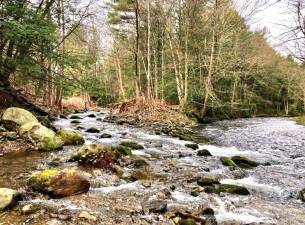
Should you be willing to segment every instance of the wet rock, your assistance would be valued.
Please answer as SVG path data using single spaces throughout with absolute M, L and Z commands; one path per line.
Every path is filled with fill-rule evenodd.
M 228 157 L 220 157 L 220 160 L 224 166 L 228 166 L 237 167 L 237 165 L 233 162 L 235 161 L 233 161 Z
M 99 132 L 101 131 L 96 128 L 93 127 L 88 129 L 87 128 L 86 132 L 91 133 L 101 133 Z
M 36 207 L 32 204 L 28 204 L 23 206 L 21 212 L 22 210 L 22 213 L 26 215 L 34 213 L 36 211 Z
M 304 202 L 305 202 L 305 188 L 299 192 L 299 198 Z
M 96 118 L 96 115 L 94 114 L 90 114 L 88 115 L 87 116 L 87 117 L 92 118 Z
M 78 120 L 73 120 L 72 119 L 71 124 L 79 124 L 82 123 Z
M 84 211 L 83 211 L 79 213 L 78 217 L 82 219 L 86 219 L 86 220 L 95 222 L 97 221 L 97 217 L 94 216 L 88 212 Z
M 5 110 L 2 116 L 2 119 L 4 122 L 9 121 L 14 123 L 19 126 L 21 126 L 25 124 L 30 122 L 34 122 L 38 123 L 38 121 L 36 117 L 30 112 L 21 108 L 12 107 Z
M 241 195 L 249 195 L 250 193 L 247 188 L 246 188 L 242 186 L 227 184 L 218 184 L 220 185 L 208 186 L 206 187 L 204 191 L 207 193 L 214 193 L 218 194 L 223 193 L 227 193 Z
M 233 156 L 231 159 L 236 165 L 242 168 L 247 168 L 245 169 L 256 167 L 259 165 L 257 162 L 247 159 L 249 158 L 238 156 Z
M 147 161 L 143 158 L 139 156 L 134 156 L 133 155 L 132 160 L 134 167 L 139 168 L 144 166 L 148 166 L 149 165 Z
M 179 225 L 196 225 L 197 224 L 195 220 L 193 219 L 182 219 L 179 223 Z
M 52 169 L 53 170 L 46 170 L 32 174 L 28 181 L 28 185 L 35 191 L 47 194 L 53 197 L 59 198 L 84 193 L 88 191 L 90 187 L 90 184 L 88 180 L 74 170 L 66 170 L 60 171 Z
M 79 130 L 84 130 L 85 128 L 81 126 L 77 126 L 76 129 Z
M 80 145 L 84 144 L 85 141 L 83 136 L 80 132 L 74 131 L 69 131 L 62 129 L 57 133 L 60 136 L 64 142 L 65 145 Z
M 200 150 L 197 152 L 197 154 L 198 156 L 202 156 L 207 157 L 208 156 L 212 156 L 212 155 L 208 150 L 204 149 Z
M 141 145 L 137 143 L 133 142 L 121 142 L 121 144 L 120 145 L 128 147 L 132 149 L 138 150 L 143 149 L 145 148 Z
M 122 156 L 127 155 L 131 155 L 131 149 L 127 147 L 123 146 L 114 146 L 98 144 L 92 144 L 88 145 L 84 145 L 71 157 L 71 161 L 76 161 L 82 164 L 99 168 L 113 169 L 114 165 L 118 162 L 118 159 Z
M 0 211 L 10 208 L 14 207 L 18 202 L 18 201 L 22 200 L 21 195 L 18 191 L 12 189 L 6 188 L 0 188 Z
M 105 133 L 101 135 L 100 138 L 104 139 L 105 138 L 112 138 L 112 135 L 110 134 Z
M 41 124 L 49 128 L 52 128 L 52 122 L 50 120 L 48 116 L 37 116 L 37 118 Z
M 60 119 L 68 119 L 65 115 L 61 114 L 59 116 Z
M 80 116 L 76 115 L 72 115 L 71 117 L 70 115 L 70 119 L 74 120 L 78 120 L 82 119 Z
M 145 202 L 142 207 L 144 211 L 148 211 L 150 213 L 165 213 L 166 211 L 167 206 L 167 202 L 162 200 L 150 200 L 152 201 Z
M 36 122 L 31 122 L 25 124 L 20 127 L 19 132 L 22 136 L 28 139 L 35 146 L 39 149 L 44 150 L 55 150 L 60 148 L 63 146 L 64 142 L 60 136 L 56 135 L 56 133 L 52 130 Z
M 203 177 L 199 177 L 197 180 L 197 184 L 201 186 L 209 186 L 215 184 L 220 184 L 219 179 L 217 177 L 213 176 L 201 176 Z
M 192 150 L 197 150 L 199 148 L 198 144 L 186 144 L 184 145 L 188 148 L 194 149 Z

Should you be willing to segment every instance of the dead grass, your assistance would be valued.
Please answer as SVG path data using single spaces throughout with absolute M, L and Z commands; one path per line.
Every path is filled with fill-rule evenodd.
M 112 104 L 108 105 L 113 115 L 120 116 L 126 116 L 135 118 L 145 123 L 151 124 L 153 123 L 160 122 L 168 124 L 185 125 L 189 125 L 193 122 L 180 110 L 179 106 L 170 105 L 163 101 L 159 100 L 148 100 L 144 98 L 138 99 L 132 99 L 124 102 Z

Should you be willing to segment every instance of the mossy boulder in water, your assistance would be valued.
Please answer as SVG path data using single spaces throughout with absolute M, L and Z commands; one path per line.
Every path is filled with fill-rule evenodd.
M 5 110 L 2 116 L 2 120 L 5 121 L 10 121 L 15 123 L 20 126 L 30 122 L 38 122 L 37 118 L 30 112 L 21 108 L 12 107 Z
M 91 133 L 98 133 L 101 131 L 96 128 L 92 127 L 88 129 L 87 128 L 86 132 Z
M 197 184 L 201 186 L 207 186 L 215 184 L 220 184 L 219 181 L 219 179 L 217 177 L 213 176 L 201 176 L 203 177 L 199 177 L 197 180 Z
M 23 137 L 25 137 L 31 141 L 38 149 L 45 150 L 53 150 L 61 148 L 63 146 L 64 142 L 60 136 L 56 135 L 56 133 L 52 130 L 36 122 L 29 122 L 31 123 L 27 123 L 20 127 L 19 132 Z
M 195 150 L 199 148 L 198 144 L 186 144 L 184 145 L 188 148 L 192 148 L 191 149 Z
M 71 123 L 74 124 L 79 124 L 82 123 L 78 120 L 72 120 Z
M 236 165 L 242 168 L 247 168 L 245 169 L 250 168 L 257 167 L 259 164 L 256 162 L 249 159 L 245 157 L 237 156 L 233 156 L 231 159 Z
M 80 116 L 76 115 L 72 115 L 71 117 L 70 115 L 70 119 L 77 120 L 82 119 Z
M 69 131 L 62 129 L 57 133 L 60 136 L 64 142 L 65 145 L 80 145 L 84 144 L 85 141 L 83 136 L 80 132 L 74 131 Z
M 224 166 L 228 166 L 237 167 L 237 165 L 233 162 L 235 161 L 233 161 L 228 157 L 220 157 L 220 160 Z
M 77 161 L 82 164 L 92 166 L 99 168 L 103 168 L 112 169 L 114 168 L 114 164 L 116 164 L 120 156 L 127 155 L 131 155 L 131 149 L 127 147 L 121 146 L 114 146 L 98 144 L 91 144 L 89 145 L 85 145 L 80 148 L 72 157 L 71 160 L 73 161 Z
M 52 169 L 53 170 L 46 170 L 32 174 L 28 181 L 28 185 L 35 191 L 47 194 L 53 197 L 59 198 L 84 193 L 88 191 L 90 187 L 90 184 L 88 180 L 80 174 L 73 170 L 66 170 L 60 171 Z
M 121 144 L 120 145 L 128 147 L 132 149 L 138 150 L 143 149 L 145 148 L 141 145 L 137 143 L 133 142 L 129 142 L 125 141 L 127 142 L 121 142 Z
M 0 211 L 10 208 L 16 205 L 18 201 L 22 200 L 21 195 L 18 191 L 12 189 L 4 188 L 0 188 Z
M 246 188 L 242 186 L 235 185 L 229 184 L 218 184 L 220 185 L 208 186 L 205 189 L 206 194 L 207 193 L 214 193 L 218 194 L 223 193 L 227 193 L 241 195 L 249 195 L 250 193 L 247 188 Z

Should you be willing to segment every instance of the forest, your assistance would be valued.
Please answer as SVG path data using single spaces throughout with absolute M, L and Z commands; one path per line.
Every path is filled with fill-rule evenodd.
M 285 56 L 272 48 L 266 38 L 268 30 L 251 31 L 245 20 L 235 8 L 232 0 L 161 1 L 141 1 L 125 0 L 104 2 L 102 8 L 107 14 L 105 23 L 107 27 L 100 27 L 97 17 L 99 5 L 92 1 L 83 4 L 79 1 L 52 0 L 46 1 L 19 1 L 2 1 L 1 8 L 0 46 L 1 56 L 1 86 L 18 89 L 50 108 L 64 109 L 62 100 L 75 96 L 80 96 L 94 101 L 101 106 L 133 99 L 143 99 L 147 102 L 164 102 L 171 105 L 179 105 L 181 110 L 202 120 L 207 117 L 222 118 L 243 117 L 267 115 L 297 115 L 303 113 L 305 108 L 304 69 L 301 61 L 292 54 Z M 102 46 L 101 33 L 107 33 L 106 47 Z

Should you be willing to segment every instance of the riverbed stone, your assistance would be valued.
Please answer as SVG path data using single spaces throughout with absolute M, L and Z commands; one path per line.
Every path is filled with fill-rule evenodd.
M 52 169 L 50 170 L 45 170 L 40 172 L 36 172 L 32 174 L 28 181 L 28 185 L 34 190 L 38 192 L 44 193 L 56 198 L 66 197 L 68 196 L 75 195 L 87 192 L 90 188 L 90 184 L 88 180 L 79 173 L 73 170 L 64 170 L 60 171 L 58 170 Z
M 205 175 L 207 176 L 202 176 L 197 179 L 197 184 L 201 186 L 209 186 L 215 184 L 220 184 L 219 179 L 215 176 L 209 176 Z
M 214 193 L 218 194 L 223 193 L 227 193 L 241 195 L 248 195 L 250 194 L 249 190 L 245 187 L 237 185 L 229 184 L 218 184 L 220 185 L 208 186 L 206 187 L 204 191 L 207 193 Z
M 207 157 L 208 156 L 212 156 L 212 154 L 210 153 L 211 152 L 206 149 L 201 149 L 203 150 L 199 150 L 197 153 L 198 156 L 202 156 Z
M 100 133 L 100 130 L 96 128 L 92 127 L 88 129 L 85 131 L 88 133 Z
M 85 141 L 83 136 L 80 132 L 74 131 L 69 131 L 62 129 L 60 129 L 57 134 L 61 137 L 64 142 L 65 145 L 80 145 L 84 144 Z
M 197 150 L 199 148 L 198 144 L 189 143 L 184 145 L 188 148 L 194 149 L 192 150 Z
M 247 168 L 245 169 L 250 168 L 257 167 L 259 164 L 256 162 L 249 159 L 245 157 L 237 156 L 233 156 L 231 159 L 236 165 L 242 168 Z
M 112 135 L 110 134 L 104 133 L 99 137 L 103 139 L 106 138 L 112 138 Z
M 83 119 L 79 116 L 77 115 L 73 115 L 69 117 L 71 118 L 69 119 L 76 120 Z
M 36 122 L 32 122 L 24 124 L 20 127 L 19 132 L 22 136 L 26 138 L 39 149 L 44 150 L 53 150 L 61 148 L 63 146 L 64 142 L 60 136 L 56 135 L 56 133 L 52 130 Z
M 239 167 L 234 163 L 236 162 L 232 161 L 229 157 L 220 157 L 220 160 L 224 166 L 226 166 Z
M 5 122 L 5 121 L 9 121 L 14 123 L 18 125 L 19 126 L 21 126 L 27 123 L 32 122 L 38 122 L 37 118 L 30 112 L 24 109 L 15 107 L 12 107 L 5 110 L 2 116 L 2 120 Z
M 167 202 L 163 200 L 151 200 L 146 202 L 142 205 L 142 206 L 144 210 L 144 211 L 148 211 L 150 213 L 165 213 L 167 206 Z
M 16 190 L 11 189 L 7 188 L 0 188 L 0 211 L 13 207 L 22 199 L 21 196 L 21 194 Z
M 79 124 L 82 123 L 78 120 L 73 120 L 72 119 L 71 124 Z
M 135 150 L 140 150 L 145 148 L 143 146 L 139 144 L 134 142 L 124 141 L 125 142 L 121 142 L 120 145 L 128 147 Z

